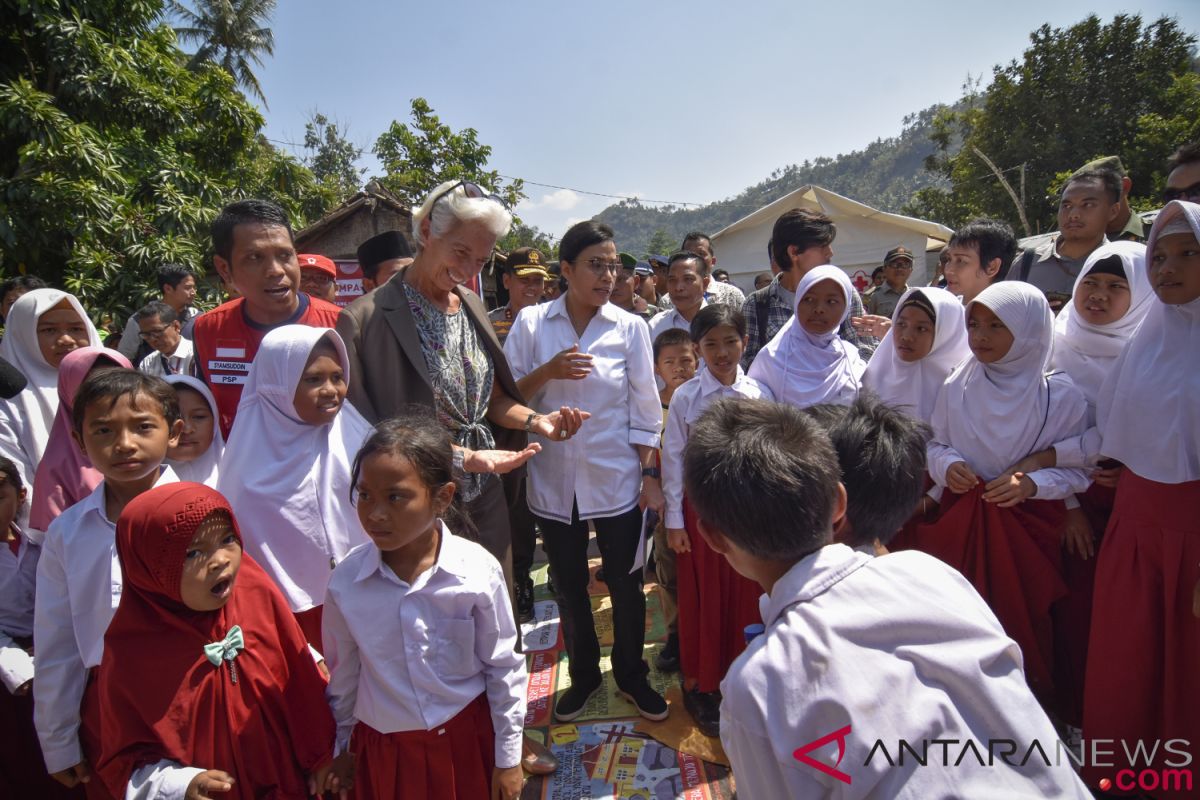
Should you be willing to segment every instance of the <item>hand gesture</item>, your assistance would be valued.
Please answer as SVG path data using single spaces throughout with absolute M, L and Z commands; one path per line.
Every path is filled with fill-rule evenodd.
M 207 770 L 196 775 L 191 781 L 186 789 L 185 800 L 212 800 L 218 795 L 229 792 L 233 788 L 234 778 L 222 770 Z
M 878 315 L 868 314 L 857 317 L 852 317 L 850 321 L 852 326 L 856 332 L 881 339 L 892 326 L 892 322 L 890 318 Z
M 1095 552 L 1095 542 L 1090 523 L 1080 507 L 1067 509 L 1065 524 L 1062 535 L 1064 547 L 1069 554 L 1076 555 L 1083 560 L 1091 558 Z
M 1003 475 L 986 484 L 983 499 L 987 502 L 994 503 L 1001 508 L 1013 507 L 1027 499 L 1036 495 L 1037 486 L 1026 474 L 1017 472 L 1010 476 Z
M 547 369 L 551 379 L 574 380 L 580 380 L 587 377 L 591 372 L 593 355 L 585 353 L 580 353 L 578 343 L 574 343 L 571 347 L 557 353 L 547 364 Z
M 91 776 L 91 771 L 90 766 L 86 759 L 73 766 L 57 772 L 51 773 L 50 777 L 69 788 L 73 788 L 81 784 L 89 783 Z
M 668 528 L 667 544 L 670 550 L 679 554 L 691 552 L 690 539 L 685 529 Z
M 508 768 L 494 768 L 491 784 L 492 786 L 491 800 L 518 800 L 524 787 L 525 779 L 521 765 Z
M 484 473 L 505 474 L 521 466 L 541 450 L 541 445 L 537 443 L 531 443 L 524 449 L 520 451 L 498 450 L 466 450 L 464 454 L 463 467 L 464 471 L 471 473 Z
M 346 751 L 316 770 L 310 775 L 308 783 L 309 795 L 318 797 L 322 796 L 327 792 L 333 792 L 343 799 L 347 798 L 354 783 L 356 765 L 353 753 Z
M 574 436 L 586 420 L 591 416 L 590 412 L 583 411 L 577 408 L 563 406 L 557 411 L 538 416 L 531 427 L 533 431 L 553 441 L 564 441 Z
M 952 463 L 946 473 L 947 487 L 956 494 L 964 494 L 972 489 L 978 483 L 979 479 L 964 460 Z

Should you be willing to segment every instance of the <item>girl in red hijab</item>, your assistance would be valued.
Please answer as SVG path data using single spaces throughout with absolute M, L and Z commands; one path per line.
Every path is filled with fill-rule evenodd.
M 123 597 L 105 637 L 105 651 L 98 678 L 102 710 L 102 748 L 96 770 L 112 795 L 183 797 L 191 787 L 200 797 L 241 798 L 292 798 L 309 796 L 307 775 L 332 757 L 335 724 L 324 696 L 325 685 L 300 629 L 278 589 L 255 562 L 242 554 L 241 536 L 227 500 L 215 490 L 196 483 L 176 483 L 149 490 L 127 506 L 117 522 L 117 549 L 124 577 Z

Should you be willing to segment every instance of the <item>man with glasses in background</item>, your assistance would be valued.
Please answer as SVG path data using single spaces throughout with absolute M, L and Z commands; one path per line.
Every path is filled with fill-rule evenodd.
M 190 374 L 194 352 L 192 342 L 182 337 L 180 320 L 174 308 L 162 301 L 152 301 L 133 315 L 141 338 L 153 350 L 137 364 L 140 372 L 161 377 L 180 374 Z
M 1193 142 L 1182 146 L 1171 156 L 1167 166 L 1169 172 L 1163 197 L 1164 205 L 1174 200 L 1181 200 L 1194 203 L 1200 203 L 1200 142 Z
M 337 269 L 334 263 L 327 257 L 317 254 L 301 254 L 297 256 L 300 267 L 300 290 L 310 296 L 332 303 L 336 300 L 337 288 L 336 280 L 337 276 Z
M 184 266 L 176 264 L 165 264 L 157 269 L 156 282 L 161 295 L 160 300 L 173 308 L 182 327 L 183 336 L 191 338 L 191 322 L 200 312 L 192 305 L 197 293 L 196 276 L 192 270 Z M 135 315 L 130 315 L 117 347 L 133 364 L 137 364 L 152 352 L 153 348 L 147 344 L 141 336 Z
M 876 287 L 867 300 L 866 307 L 868 313 L 890 319 L 899 300 L 908 288 L 907 281 L 913 270 L 913 253 L 903 246 L 897 246 L 886 253 L 883 266 L 883 283 Z

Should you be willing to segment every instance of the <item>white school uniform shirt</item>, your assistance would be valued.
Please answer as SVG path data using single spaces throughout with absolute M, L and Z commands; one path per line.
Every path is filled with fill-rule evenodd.
M 766 630 L 735 660 L 722 684 L 721 739 L 732 766 L 740 796 L 750 800 L 793 798 L 887 798 L 984 797 L 1091 798 L 1065 756 L 1060 766 L 1047 766 L 1035 756 L 1023 767 L 1009 766 L 997 758 L 994 766 L 982 766 L 971 752 L 955 767 L 966 740 L 973 740 L 987 764 L 988 739 L 1015 739 L 1022 755 L 1035 738 L 1054 764 L 1058 736 L 1026 684 L 1019 647 L 1004 632 L 991 610 L 961 575 L 938 560 L 912 550 L 873 558 L 841 544 L 830 544 L 796 563 L 759 602 Z M 950 767 L 942 767 L 941 746 L 930 744 L 927 766 L 921 767 L 910 757 L 898 764 L 899 740 L 909 742 L 920 754 L 923 740 L 960 740 L 947 747 Z M 849 783 L 800 760 L 794 752 L 828 735 L 829 741 L 804 753 L 809 758 L 849 776 Z M 895 766 L 873 748 L 881 740 Z M 841 758 L 836 735 L 844 735 L 845 752 Z
M 574 502 L 581 520 L 617 516 L 637 506 L 641 483 L 641 464 L 635 445 L 658 448 L 662 421 L 661 405 L 655 381 L 649 329 L 641 319 L 608 303 L 598 309 L 581 336 L 576 334 L 568 314 L 564 296 L 550 303 L 524 308 L 514 322 L 503 347 L 515 379 L 519 380 L 577 342 L 580 352 L 593 355 L 592 372 L 582 380 L 551 380 L 526 401 L 533 408 L 551 412 L 563 406 L 577 407 L 592 414 L 573 438 L 556 442 L 534 434 L 529 440 L 541 442 L 543 450 L 529 462 L 528 505 L 539 516 L 570 524 Z
M 18 548 L 15 554 L 6 542 L 0 542 L 0 680 L 3 684 L 0 691 L 8 690 L 10 694 L 34 677 L 33 658 L 19 645 L 13 641 L 13 637 L 32 637 L 36 571 L 41 549 L 18 529 Z
M 48 772 L 58 772 L 79 763 L 83 757 L 78 738 L 80 706 L 90 669 L 101 663 L 104 635 L 120 601 L 122 575 L 115 544 L 116 526 L 106 515 L 105 486 L 103 480 L 88 496 L 66 510 L 49 525 L 38 567 L 34 622 L 35 658 L 34 694 L 36 698 L 34 718 Z M 165 464 L 155 486 L 178 482 L 175 473 Z
M 691 323 L 681 315 L 673 305 L 672 307 L 656 315 L 649 320 L 650 338 L 652 344 L 659 334 L 664 331 L 672 328 L 690 332 Z M 703 299 L 697 313 L 709 304 L 707 299 Z
M 683 508 L 683 452 L 691 429 L 704 411 L 715 401 L 723 398 L 774 399 L 769 389 L 754 379 L 747 377 L 739 365 L 733 385 L 724 386 L 706 369 L 679 387 L 671 398 L 663 440 L 662 455 L 662 486 L 665 499 L 665 523 L 668 528 L 681 529 L 685 527 Z
M 370 542 L 355 548 L 334 570 L 323 607 L 323 637 L 331 678 L 327 693 L 337 725 L 336 752 L 345 751 L 357 720 L 382 733 L 432 730 L 452 719 L 482 693 L 486 692 L 495 734 L 495 766 L 505 769 L 520 764 L 527 678 L 524 657 L 515 652 L 517 632 L 500 564 L 482 546 L 453 535 L 440 520 L 441 541 L 436 563 L 409 585 L 382 562 L 380 550 Z
M 189 339 L 181 338 L 175 351 L 171 356 L 166 356 L 156 350 L 147 355 L 138 365 L 138 370 L 146 374 L 162 377 L 169 375 L 191 375 L 194 354 L 194 345 Z

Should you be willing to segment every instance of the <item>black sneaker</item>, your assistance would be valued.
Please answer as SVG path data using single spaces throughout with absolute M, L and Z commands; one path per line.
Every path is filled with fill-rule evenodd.
M 532 578 L 527 575 L 516 577 L 514 588 L 516 599 L 516 604 L 519 623 L 531 623 L 534 619 L 534 590 Z
M 554 715 L 555 719 L 560 722 L 569 722 L 574 720 L 582 714 L 589 700 L 601 686 L 602 680 L 594 683 L 582 684 L 573 684 L 565 690 L 559 698 L 555 706 Z
M 650 687 L 647 682 L 643 681 L 627 690 L 623 689 L 618 690 L 618 694 L 634 704 L 638 712 L 643 718 L 653 721 L 660 721 L 666 719 L 669 714 L 669 708 L 664 698 Z
M 602 583 L 606 583 L 604 571 L 602 567 L 596 570 L 595 575 L 595 581 Z
M 720 737 L 720 715 L 719 708 L 721 697 L 719 692 L 700 692 L 693 689 L 683 691 L 683 700 L 685 708 L 693 718 L 700 731 L 708 737 Z
M 677 672 L 680 668 L 680 664 L 679 643 L 677 634 L 671 633 L 668 638 L 667 642 L 655 657 L 654 662 L 655 668 L 660 672 L 668 673 Z

